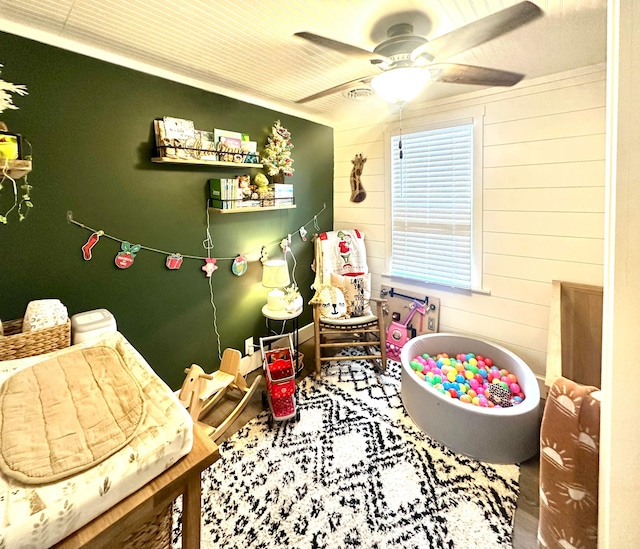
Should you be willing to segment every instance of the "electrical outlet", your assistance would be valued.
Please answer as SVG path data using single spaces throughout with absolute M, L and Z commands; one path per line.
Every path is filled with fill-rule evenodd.
M 254 341 L 253 337 L 250 337 L 245 340 L 245 355 L 249 356 L 253 355 L 254 351 Z
M 433 318 L 429 318 L 428 321 L 428 330 L 433 331 L 435 331 L 435 319 Z

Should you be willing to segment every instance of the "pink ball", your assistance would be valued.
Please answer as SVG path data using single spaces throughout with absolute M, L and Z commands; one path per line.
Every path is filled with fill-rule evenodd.
M 516 383 L 511 383 L 509 386 L 510 390 L 512 394 L 517 395 L 521 392 L 520 386 Z

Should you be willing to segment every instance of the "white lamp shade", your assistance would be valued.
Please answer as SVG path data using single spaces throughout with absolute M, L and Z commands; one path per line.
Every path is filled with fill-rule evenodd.
M 269 260 L 264 263 L 263 269 L 262 286 L 269 288 L 274 288 L 267 294 L 267 308 L 274 311 L 282 310 L 285 306 L 284 299 L 284 293 L 279 289 L 290 284 L 289 272 L 286 261 L 282 260 Z
M 269 288 L 281 288 L 290 284 L 290 281 L 288 267 L 286 261 L 282 260 L 269 260 L 264 263 L 263 269 L 262 282 L 262 286 Z
M 424 88 L 431 76 L 430 72 L 427 68 L 421 67 L 401 67 L 386 71 L 374 77 L 371 82 L 371 85 L 378 95 L 390 103 L 403 103 L 414 99 Z

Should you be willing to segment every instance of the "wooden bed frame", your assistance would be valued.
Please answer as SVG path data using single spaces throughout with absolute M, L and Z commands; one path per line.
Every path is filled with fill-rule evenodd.
M 202 428 L 194 424 L 194 441 L 192 450 L 171 467 L 137 491 L 54 546 L 55 549 L 109 549 L 135 546 L 136 533 L 140 527 L 157 517 L 170 513 L 171 504 L 179 495 L 183 495 L 182 534 L 182 548 L 187 549 L 196 549 L 200 547 L 201 511 L 201 472 L 217 460 L 219 456 L 218 446 L 209 438 Z M 133 544 L 122 544 L 125 539 L 131 539 Z M 144 544 L 150 549 L 152 545 Z

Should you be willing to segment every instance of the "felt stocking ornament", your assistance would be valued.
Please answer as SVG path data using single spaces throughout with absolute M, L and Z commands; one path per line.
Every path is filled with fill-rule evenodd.
M 82 250 L 84 260 L 91 260 L 92 256 L 91 250 L 95 246 L 99 239 L 104 233 L 101 229 L 100 231 L 94 232 L 89 238 L 87 242 L 83 245 Z

